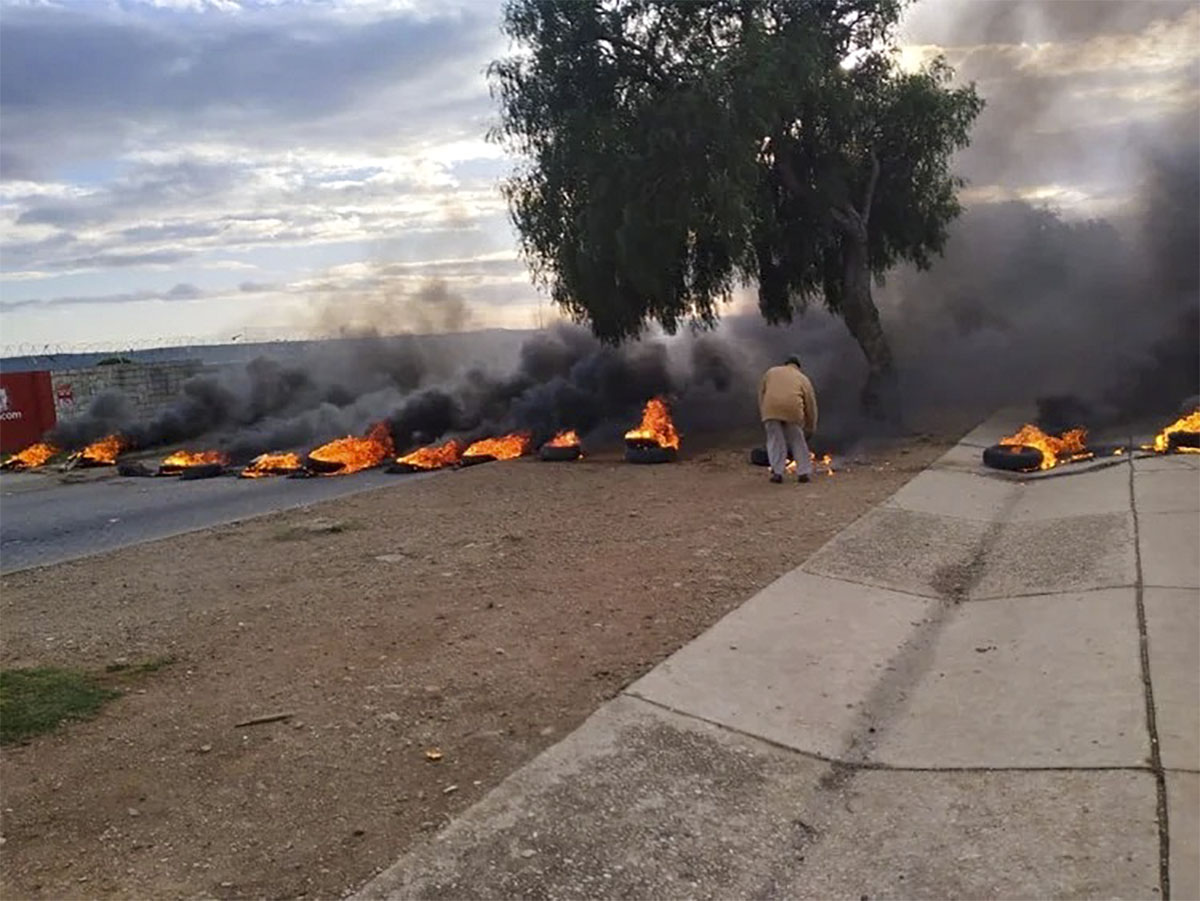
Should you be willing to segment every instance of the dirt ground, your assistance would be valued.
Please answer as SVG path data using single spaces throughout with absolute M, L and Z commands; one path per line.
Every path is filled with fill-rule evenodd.
M 95 719 L 5 750 L 0 760 L 3 897 L 335 897 L 353 889 L 579 723 L 604 701 L 779 575 L 801 562 L 840 529 L 895 491 L 954 441 L 926 436 L 878 448 L 807 485 L 769 485 L 764 470 L 746 465 L 747 435 L 704 448 L 691 441 L 686 458 L 674 465 L 637 467 L 604 453 L 577 463 L 500 462 L 1 579 L 2 666 L 61 665 L 94 668 L 171 656 L 175 662 L 142 678 Z M 235 728 L 244 719 L 277 712 L 293 712 L 290 720 Z

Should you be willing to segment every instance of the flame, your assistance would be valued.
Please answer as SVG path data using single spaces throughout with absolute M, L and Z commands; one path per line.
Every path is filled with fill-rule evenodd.
M 16 470 L 37 467 L 42 465 L 59 452 L 58 448 L 51 443 L 40 442 L 27 447 L 4 462 L 3 468 Z
M 70 456 L 68 463 L 82 463 L 94 465 L 111 465 L 115 464 L 117 456 L 127 445 L 126 439 L 119 435 L 114 434 L 105 437 L 87 446 L 83 449 Z
M 396 463 L 408 465 L 419 469 L 430 470 L 442 468 L 457 463 L 461 458 L 465 443 L 452 439 L 440 445 L 431 445 L 419 448 L 406 455 L 397 458 Z
M 530 445 L 531 438 L 528 433 L 514 433 L 500 437 L 484 439 L 471 444 L 463 453 L 463 457 L 484 456 L 491 456 L 498 460 L 506 460 L 519 457 L 527 453 Z
M 565 430 L 559 432 L 550 440 L 546 444 L 546 446 L 553 447 L 572 447 L 580 445 L 580 440 L 577 434 L 574 430 Z
M 1173 450 L 1186 453 L 1200 453 L 1200 449 L 1187 447 L 1171 447 L 1169 436 L 1173 433 L 1182 431 L 1195 432 L 1200 431 L 1200 408 L 1192 413 L 1180 418 L 1166 428 L 1155 437 L 1153 445 L 1153 450 L 1160 453 L 1164 453 Z
M 648 401 L 645 406 L 641 423 L 638 428 L 625 432 L 625 441 L 641 441 L 654 443 L 661 447 L 679 449 L 681 439 L 675 429 L 668 406 L 662 398 L 656 397 Z
M 1025 446 L 1037 448 L 1042 454 L 1040 469 L 1045 470 L 1064 462 L 1071 462 L 1090 458 L 1093 454 L 1086 448 L 1087 430 L 1083 428 L 1070 429 L 1057 436 L 1049 435 L 1034 425 L 1026 424 L 1016 434 L 1001 439 L 999 444 L 1007 446 Z
M 389 427 L 385 421 L 374 425 L 363 438 L 349 436 L 332 441 L 310 452 L 309 458 L 323 463 L 342 464 L 337 470 L 326 474 L 331 475 L 345 475 L 376 466 L 395 455 L 395 450 Z
M 292 453 L 265 453 L 255 458 L 242 471 L 240 475 L 246 478 L 261 478 L 300 470 L 304 467 L 299 455 Z
M 192 452 L 181 450 L 173 453 L 161 461 L 161 466 L 167 468 L 182 468 L 199 465 L 210 464 L 227 464 L 229 460 L 228 456 L 223 452 L 215 450 Z
M 825 474 L 828 476 L 833 476 L 835 471 L 833 467 L 833 460 L 832 455 L 827 453 L 819 457 L 810 451 L 810 459 L 814 467 L 824 467 Z M 789 459 L 785 466 L 785 471 L 789 474 L 794 475 L 797 471 L 797 462 L 793 459 Z

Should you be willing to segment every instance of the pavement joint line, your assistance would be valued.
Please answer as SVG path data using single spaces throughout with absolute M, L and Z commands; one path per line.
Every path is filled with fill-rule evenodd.
M 1132 514 L 1134 534 L 1135 569 L 1137 580 L 1135 595 L 1139 640 L 1139 647 L 1146 712 L 1146 721 L 1150 743 L 1150 763 L 1155 777 L 1157 801 L 1157 815 L 1159 838 L 1159 865 L 1160 897 L 1165 901 L 1170 900 L 1170 836 L 1165 773 L 1162 763 L 1150 666 L 1147 621 L 1144 599 L 1144 588 L 1140 541 L 1139 520 L 1134 483 L 1134 471 L 1131 465 L 1129 479 L 1129 495 Z
M 807 759 L 854 771 L 892 773 L 936 774 L 941 773 L 1040 773 L 1044 772 L 1115 773 L 1128 772 L 1155 775 L 1151 766 L 1127 764 L 1097 765 L 961 766 L 903 766 L 878 762 L 843 759 L 796 747 L 766 736 L 648 698 L 626 690 L 622 696 L 687 719 L 705 724 L 719 729 Z M 1200 771 L 1172 769 L 1167 772 L 1192 773 Z
M 880 583 L 873 583 L 859 580 L 849 579 L 843 576 L 831 576 L 808 569 L 808 562 L 813 558 L 811 557 L 798 567 L 803 573 L 832 581 L 842 582 L 846 584 L 884 590 L 923 600 L 944 600 L 943 596 L 939 594 L 925 594 L 911 590 L 898 588 Z
M 1164 767 L 1164 773 L 1195 775 L 1200 775 L 1200 769 L 1184 767 Z
M 1136 583 L 1121 583 L 1117 584 L 1096 586 L 1065 591 L 1048 591 L 1012 594 L 982 596 L 965 599 L 962 603 L 970 604 L 1001 600 L 1016 600 L 1045 598 L 1063 595 L 1075 595 L 1108 591 L 1116 589 L 1136 589 Z

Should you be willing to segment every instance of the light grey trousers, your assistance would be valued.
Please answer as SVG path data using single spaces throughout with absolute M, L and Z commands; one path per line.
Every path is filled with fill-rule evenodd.
M 802 429 L 799 424 L 777 420 L 765 420 L 766 446 L 771 473 L 784 476 L 787 459 L 795 459 L 797 466 L 796 475 L 810 475 L 813 469 L 808 446 Z

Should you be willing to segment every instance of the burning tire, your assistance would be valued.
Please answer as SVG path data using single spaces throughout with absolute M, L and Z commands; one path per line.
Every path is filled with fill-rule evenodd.
M 485 463 L 495 462 L 498 458 L 489 454 L 480 454 L 478 455 L 464 455 L 459 462 L 460 467 L 468 467 Z
M 431 472 L 443 467 L 424 467 L 406 463 L 395 462 L 386 467 L 385 472 L 389 474 L 410 474 L 424 472 Z
M 1036 448 L 1022 445 L 993 445 L 983 451 L 983 461 L 986 466 L 1001 470 L 1023 472 L 1036 470 L 1040 468 L 1043 458 L 1042 452 Z
M 180 481 L 189 480 L 196 480 L 210 478 L 222 475 L 225 471 L 225 465 L 218 463 L 209 463 L 190 466 L 183 468 L 179 475 Z
M 677 457 L 677 451 L 673 448 L 668 448 L 659 446 L 627 445 L 625 456 L 626 462 L 636 464 L 658 464 L 674 462 Z
M 140 461 L 129 461 L 118 463 L 117 467 L 118 475 L 125 477 L 153 477 L 158 474 L 157 470 Z
M 538 456 L 539 460 L 547 462 L 558 462 L 573 461 L 578 459 L 582 453 L 580 445 L 552 446 L 548 444 L 543 446 L 539 449 Z
M 335 473 L 343 469 L 345 464 L 340 461 L 327 461 L 309 456 L 306 460 L 306 468 L 311 472 L 321 474 L 330 474 Z
M 749 461 L 751 465 L 764 467 L 769 466 L 769 459 L 767 451 L 765 447 L 756 447 L 751 450 L 749 456 Z
M 1171 450 L 1185 449 L 1200 449 L 1200 432 L 1192 431 L 1184 431 L 1171 432 L 1168 436 L 1168 442 Z

